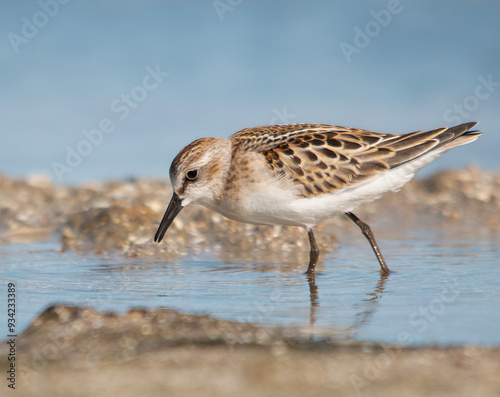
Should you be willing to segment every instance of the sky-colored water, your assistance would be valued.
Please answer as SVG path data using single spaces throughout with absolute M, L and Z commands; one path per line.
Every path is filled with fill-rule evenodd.
M 498 169 L 500 111 L 500 4 L 496 1 L 353 1 L 349 2 L 291 1 L 124 1 L 43 0 L 29 2 L 7 1 L 0 6 L 0 50 L 1 64 L 0 93 L 0 172 L 21 178 L 34 173 L 48 174 L 57 183 L 70 184 L 133 177 L 167 177 L 171 160 L 184 145 L 201 136 L 227 136 L 244 127 L 291 122 L 315 122 L 345 125 L 392 133 L 407 132 L 476 120 L 486 134 L 472 145 L 454 150 L 429 167 L 427 172 L 474 163 L 487 169 Z
M 80 255 L 73 252 L 59 252 L 59 243 L 55 241 L 35 243 L 0 245 L 0 284 L 15 283 L 17 308 L 16 317 L 17 331 L 21 332 L 42 311 L 54 303 L 63 303 L 123 312 L 133 307 L 172 308 L 185 312 L 206 313 L 219 318 L 256 323 L 266 326 L 292 326 L 301 328 L 305 335 L 330 336 L 384 342 L 403 345 L 467 345 L 500 346 L 500 291 L 498 287 L 500 247 L 499 239 L 488 233 L 476 233 L 463 230 L 456 231 L 456 239 L 449 238 L 453 228 L 437 228 L 433 230 L 419 229 L 381 233 L 378 239 L 392 272 L 387 279 L 380 279 L 378 263 L 361 233 L 345 234 L 333 253 L 324 256 L 313 290 L 304 275 L 305 264 L 253 263 L 234 260 L 227 264 L 209 255 L 173 263 L 156 258 L 126 258 L 110 255 Z M 2 319 L 6 318 L 6 305 L 1 305 L 0 312 Z

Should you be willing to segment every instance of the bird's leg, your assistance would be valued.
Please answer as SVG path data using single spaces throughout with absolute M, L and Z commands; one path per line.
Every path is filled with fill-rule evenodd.
M 310 260 L 308 268 L 306 272 L 307 275 L 313 275 L 315 272 L 315 267 L 317 263 L 319 256 L 319 249 L 316 242 L 313 232 L 312 228 L 307 228 L 308 235 L 310 244 Z
M 375 239 L 373 234 L 369 226 L 358 218 L 357 216 L 350 212 L 346 212 L 346 214 L 361 230 L 363 234 L 368 240 L 380 264 L 382 273 L 389 274 L 390 271 L 387 266 L 378 246 Z

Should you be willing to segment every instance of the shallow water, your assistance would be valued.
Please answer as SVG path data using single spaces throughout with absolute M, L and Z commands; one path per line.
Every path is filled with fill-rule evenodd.
M 335 252 L 324 257 L 314 284 L 309 283 L 303 273 L 305 266 L 282 266 L 278 264 L 222 263 L 209 256 L 173 263 L 150 258 L 125 258 L 113 255 L 84 255 L 71 252 L 59 252 L 59 241 L 0 245 L 0 281 L 3 286 L 1 311 L 2 323 L 6 322 L 7 282 L 15 282 L 17 290 L 17 332 L 25 329 L 35 316 L 51 304 L 60 303 L 91 306 L 96 309 L 122 312 L 132 307 L 169 308 L 198 313 L 207 313 L 219 318 L 254 322 L 266 326 L 300 327 L 308 338 L 327 336 L 396 343 L 405 345 L 440 344 L 478 344 L 488 346 L 500 346 L 500 241 L 494 236 L 435 230 L 417 230 L 403 233 L 381 233 L 377 238 L 392 272 L 386 279 L 380 277 L 376 260 L 366 241 L 358 235 L 343 235 Z

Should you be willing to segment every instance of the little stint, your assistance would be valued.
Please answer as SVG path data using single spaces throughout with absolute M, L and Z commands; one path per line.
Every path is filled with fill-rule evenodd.
M 170 177 L 174 193 L 154 238 L 154 242 L 160 242 L 174 219 L 183 208 L 191 204 L 200 204 L 233 220 L 252 224 L 300 226 L 306 229 L 310 244 L 310 257 L 307 274 L 314 274 L 319 255 L 319 250 L 312 229 L 322 221 L 342 212 L 357 225 L 368 240 L 378 260 L 383 274 L 388 274 L 389 270 L 369 226 L 352 213 L 355 208 L 379 198 L 388 191 L 397 191 L 412 178 L 417 171 L 450 149 L 476 140 L 481 133 L 471 130 L 477 123 L 471 122 L 452 127 L 395 135 L 374 132 L 353 128 L 320 124 L 295 124 L 260 127 L 244 129 L 227 138 L 201 138 L 189 144 L 175 157 L 170 168 Z

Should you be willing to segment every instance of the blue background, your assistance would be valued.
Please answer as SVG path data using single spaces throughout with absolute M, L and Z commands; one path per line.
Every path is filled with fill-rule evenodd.
M 201 136 L 228 136 L 241 128 L 285 122 L 314 122 L 344 125 L 391 133 L 408 132 L 475 120 L 486 134 L 473 144 L 457 149 L 430 165 L 422 175 L 445 168 L 462 167 L 472 163 L 486 169 L 499 169 L 500 81 L 500 5 L 494 1 L 352 1 L 348 2 L 223 0 L 219 1 L 92 1 L 75 0 L 55 6 L 55 0 L 20 2 L 11 0 L 2 2 L 0 17 L 0 48 L 2 72 L 0 82 L 0 172 L 9 176 L 22 177 L 40 173 L 48 175 L 57 183 L 70 184 L 133 177 L 168 177 L 168 168 L 173 157 L 187 143 Z M 59 179 L 53 170 L 54 161 L 65 165 L 68 148 L 75 150 L 85 137 L 82 131 L 95 129 L 103 119 L 110 119 L 115 128 L 73 168 Z M 122 120 L 110 104 L 133 92 L 146 95 Z M 148 91 L 140 88 L 149 67 L 169 74 L 156 88 Z M 496 82 L 489 91 L 483 88 L 476 94 L 482 78 Z M 346 57 L 341 47 L 357 45 L 357 51 Z M 457 104 L 465 107 L 466 117 L 452 110 Z M 33 37 L 23 39 L 23 30 Z

